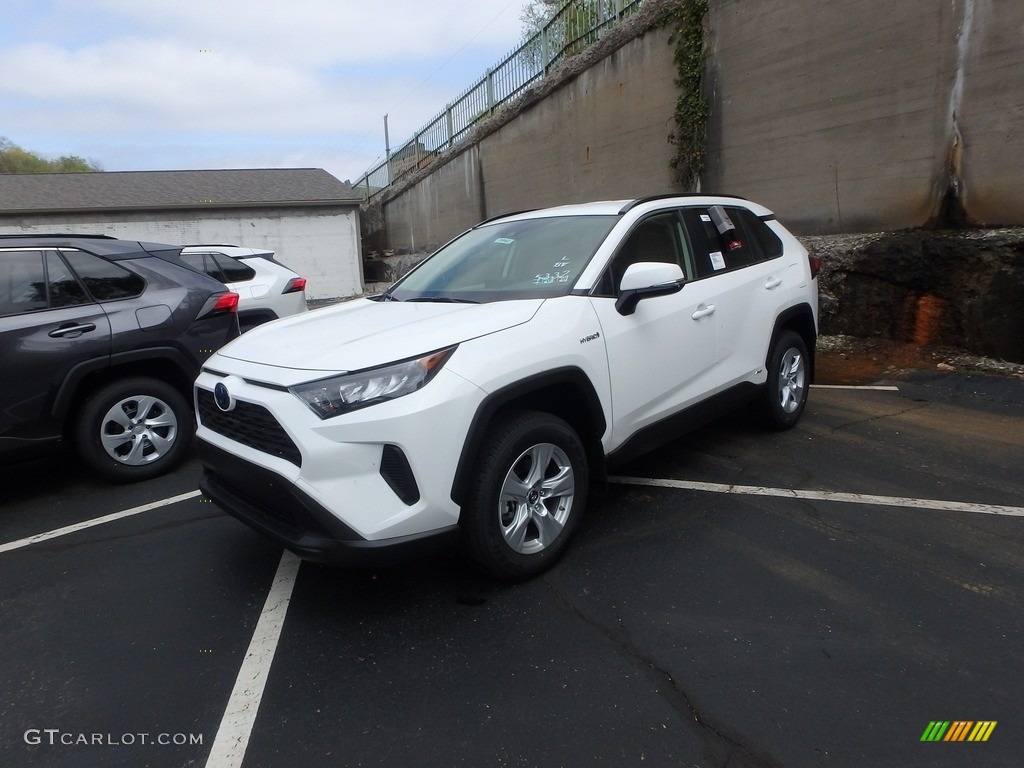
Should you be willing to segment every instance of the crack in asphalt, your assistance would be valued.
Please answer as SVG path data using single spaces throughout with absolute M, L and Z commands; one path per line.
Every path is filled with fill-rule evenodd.
M 621 656 L 655 686 L 656 693 L 662 697 L 684 722 L 691 722 L 697 726 L 696 732 L 716 766 L 720 768 L 782 768 L 781 763 L 737 738 L 726 733 L 722 727 L 714 724 L 699 712 L 689 696 L 667 669 L 659 665 L 657 661 L 644 654 L 634 643 L 621 617 L 615 616 L 617 626 L 610 626 L 591 616 L 565 594 L 550 573 L 543 580 L 563 608 L 596 632 Z
M 880 420 L 898 417 L 910 412 L 923 409 L 929 406 L 931 402 L 925 402 L 916 406 L 910 406 L 901 410 L 879 414 L 877 415 L 840 424 L 835 426 L 830 429 L 831 434 L 846 430 L 851 427 L 869 423 Z

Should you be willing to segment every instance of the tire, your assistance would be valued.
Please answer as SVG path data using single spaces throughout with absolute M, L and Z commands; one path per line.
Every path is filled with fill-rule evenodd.
M 188 451 L 194 432 L 194 420 L 190 406 L 183 395 L 175 388 L 159 380 L 146 377 L 136 377 L 106 384 L 95 391 L 86 401 L 78 417 L 76 433 L 76 447 L 83 462 L 105 478 L 120 482 L 134 482 L 158 476 L 170 470 L 182 460 Z
M 578 524 L 586 505 L 589 475 L 586 453 L 581 440 L 566 422 L 549 414 L 538 412 L 512 412 L 499 419 L 492 427 L 477 464 L 476 475 L 463 521 L 464 544 L 468 554 L 480 567 L 494 577 L 507 581 L 520 581 L 536 576 L 551 566 L 562 553 Z
M 761 423 L 770 429 L 781 430 L 792 428 L 799 420 L 806 404 L 810 382 L 809 361 L 806 344 L 800 335 L 792 331 L 784 331 L 776 340 L 767 361 L 768 380 L 761 398 L 757 405 L 757 414 Z

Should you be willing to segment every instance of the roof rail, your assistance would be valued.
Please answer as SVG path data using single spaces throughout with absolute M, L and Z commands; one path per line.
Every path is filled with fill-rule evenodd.
M 101 234 L 67 233 L 24 233 L 20 234 L 8 233 L 0 234 L 0 238 L 7 239 L 35 239 L 39 238 L 82 239 L 103 239 L 116 240 L 120 238 L 109 235 Z
M 644 197 L 633 200 L 627 203 L 620 209 L 619 214 L 621 215 L 641 204 L 658 200 L 672 198 L 713 197 L 729 198 L 739 200 L 746 200 L 746 198 L 734 195 L 700 192 L 702 193 L 668 193 Z
M 476 224 L 473 228 L 483 225 L 502 218 L 528 213 L 539 209 L 533 208 L 535 209 L 527 209 L 516 211 L 508 211 L 488 218 Z

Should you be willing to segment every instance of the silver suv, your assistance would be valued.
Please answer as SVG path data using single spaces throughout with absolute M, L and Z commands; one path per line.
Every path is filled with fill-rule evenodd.
M 305 292 L 307 280 L 274 258 L 274 251 L 229 245 L 194 245 L 182 248 L 182 259 L 195 268 L 226 284 L 229 289 L 239 294 L 238 320 L 243 332 L 262 323 L 307 311 Z

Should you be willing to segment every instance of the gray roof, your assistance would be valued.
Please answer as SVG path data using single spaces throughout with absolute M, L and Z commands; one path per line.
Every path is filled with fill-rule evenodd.
M 321 169 L 261 169 L 15 174 L 0 174 L 0 214 L 88 211 L 182 209 L 296 206 L 356 206 L 363 200 L 360 192 Z

